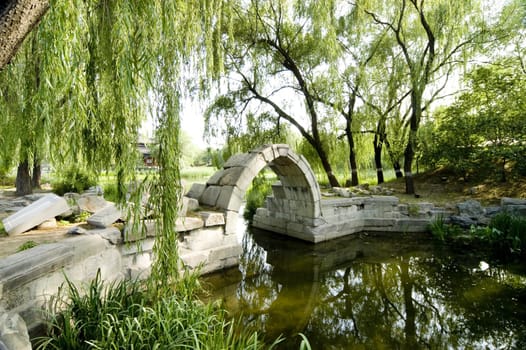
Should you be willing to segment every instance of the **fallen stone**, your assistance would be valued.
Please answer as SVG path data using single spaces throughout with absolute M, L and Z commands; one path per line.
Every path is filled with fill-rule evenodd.
M 122 217 L 122 212 L 113 204 L 109 204 L 96 212 L 91 216 L 87 219 L 87 223 L 96 227 L 104 228 L 110 226 Z
M 22 233 L 36 226 L 49 219 L 60 215 L 70 209 L 65 199 L 54 194 L 49 194 L 45 196 L 12 215 L 2 220 L 5 230 L 10 235 L 14 235 Z
M 193 230 L 201 228 L 204 226 L 203 220 L 199 218 L 191 217 L 181 217 L 183 218 L 178 218 L 176 221 L 176 231 L 180 232 L 184 232 Z
M 475 226 L 480 223 L 476 220 L 470 217 L 464 216 L 450 216 L 448 222 L 449 220 L 449 223 L 462 227 L 460 228 L 468 229 L 472 226 Z
M 84 228 L 83 228 L 79 226 L 73 226 L 75 227 L 70 228 L 67 233 L 70 234 L 80 235 L 84 235 L 89 234 L 89 231 Z
M 471 218 L 477 218 L 483 216 L 484 216 L 485 212 L 484 208 L 482 206 L 479 201 L 473 200 L 467 200 L 467 201 L 460 203 L 456 204 L 459 211 L 459 215 L 461 216 L 465 216 Z
M 103 238 L 109 241 L 111 244 L 116 245 L 121 244 L 123 241 L 122 235 L 119 229 L 115 227 L 107 227 L 109 228 L 102 229 L 98 229 L 87 231 L 91 234 L 97 234 L 101 236 Z
M 203 212 L 198 212 L 201 217 L 204 223 L 205 228 L 206 227 L 213 226 L 225 225 L 225 221 L 224 214 L 219 212 L 201 211 Z
M 95 213 L 108 205 L 108 202 L 101 196 L 96 195 L 92 194 L 84 194 L 78 199 L 77 204 L 81 211 L 86 211 L 91 213 Z
M 0 349 L 4 348 L 10 350 L 30 350 L 32 349 L 26 325 L 21 316 L 15 313 L 9 312 L 0 313 Z
M 503 197 L 502 199 L 501 197 L 501 206 L 516 205 L 526 205 L 526 199 L 511 198 L 507 197 Z
M 186 197 L 188 200 L 188 206 L 187 210 L 190 212 L 192 212 L 196 211 L 199 207 L 199 202 L 197 199 L 193 198 Z
M 339 196 L 341 197 L 348 198 L 352 197 L 352 193 L 346 188 L 337 187 L 333 187 L 333 191 Z
M 55 218 L 51 218 L 41 223 L 37 228 L 43 230 L 48 229 L 52 229 L 57 228 L 57 222 Z

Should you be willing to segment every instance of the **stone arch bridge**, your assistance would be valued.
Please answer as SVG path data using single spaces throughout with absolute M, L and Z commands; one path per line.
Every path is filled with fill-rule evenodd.
M 323 199 L 313 171 L 305 158 L 294 153 L 287 144 L 270 144 L 261 146 L 249 152 L 232 156 L 225 164 L 223 168 L 217 172 L 204 184 L 194 184 L 187 196 L 199 200 L 200 205 L 222 211 L 225 215 L 225 235 L 231 235 L 236 233 L 238 217 L 245 193 L 258 173 L 268 166 L 277 176 L 279 181 L 272 185 L 272 195 L 268 196 L 264 208 L 258 208 L 252 224 L 255 227 L 282 234 L 315 243 L 366 230 L 371 231 L 384 231 L 407 232 L 424 231 L 429 221 L 429 217 L 407 217 L 407 207 L 400 205 L 397 197 L 389 196 L 372 196 L 348 198 L 334 197 Z
M 233 155 L 225 164 L 223 168 L 215 173 L 197 192 L 200 204 L 224 211 L 226 219 L 226 234 L 235 233 L 236 223 L 245 193 L 250 186 L 254 178 L 264 169 L 268 167 L 278 176 L 279 181 L 272 186 L 273 194 L 267 198 L 267 207 L 277 209 L 266 213 L 264 208 L 259 209 L 254 219 L 254 226 L 281 233 L 309 241 L 314 241 L 312 234 L 307 233 L 307 227 L 314 227 L 324 223 L 321 212 L 321 196 L 320 189 L 313 171 L 304 157 L 296 154 L 285 144 L 272 144 L 259 147 L 247 153 Z M 197 197 L 191 192 L 196 190 L 194 186 L 188 196 Z M 273 224 L 268 225 L 268 218 Z

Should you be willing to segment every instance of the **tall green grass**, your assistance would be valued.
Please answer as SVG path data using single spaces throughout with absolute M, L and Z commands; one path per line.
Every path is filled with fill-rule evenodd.
M 239 322 L 228 320 L 226 312 L 217 304 L 205 304 L 197 299 L 198 280 L 196 274 L 187 274 L 180 282 L 172 294 L 159 297 L 155 291 L 149 291 L 147 282 L 125 280 L 105 285 L 99 272 L 94 280 L 84 289 L 79 288 L 68 280 L 61 294 L 55 299 L 49 316 L 47 336 L 36 339 L 37 349 L 170 349 L 178 348 L 195 349 L 265 349 L 275 347 L 279 340 L 271 344 L 265 344 L 257 332 L 246 329 Z

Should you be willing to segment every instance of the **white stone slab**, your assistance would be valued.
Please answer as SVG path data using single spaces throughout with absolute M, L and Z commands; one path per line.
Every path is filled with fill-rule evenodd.
M 45 221 L 61 214 L 69 210 L 69 207 L 65 199 L 54 194 L 49 194 L 45 196 L 12 215 L 2 220 L 4 228 L 9 235 L 14 235 L 22 233 L 40 224 Z
M 87 219 L 87 223 L 94 226 L 102 228 L 108 227 L 118 220 L 122 217 L 122 213 L 114 204 L 110 204 L 103 208 L 97 211 L 97 212 Z

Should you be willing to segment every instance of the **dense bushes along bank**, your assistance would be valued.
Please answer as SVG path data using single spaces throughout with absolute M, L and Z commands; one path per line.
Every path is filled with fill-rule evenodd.
M 484 247 L 489 249 L 500 257 L 509 257 L 510 253 L 514 256 L 519 256 L 524 260 L 526 257 L 526 217 L 514 215 L 507 212 L 501 212 L 494 216 L 487 226 L 472 226 L 468 231 L 454 225 L 447 224 L 443 218 L 439 218 L 430 224 L 430 232 L 437 238 L 443 241 L 473 244 L 480 244 Z

